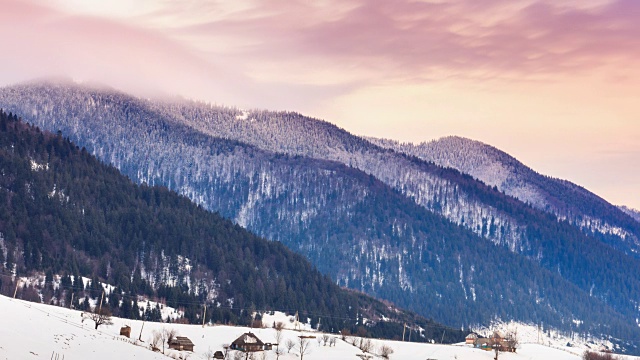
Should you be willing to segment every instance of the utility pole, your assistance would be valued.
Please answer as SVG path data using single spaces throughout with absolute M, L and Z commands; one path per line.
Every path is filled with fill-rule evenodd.
M 203 315 L 203 321 L 202 325 L 203 329 L 205 327 L 206 311 L 207 306 L 205 302 L 204 306 Z

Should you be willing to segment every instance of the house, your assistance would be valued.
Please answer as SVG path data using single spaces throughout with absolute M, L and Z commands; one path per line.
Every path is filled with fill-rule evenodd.
M 194 345 L 190 339 L 186 337 L 178 336 L 170 340 L 168 344 L 170 349 L 173 349 L 181 351 L 189 351 L 193 352 L 194 346 Z
M 477 348 L 487 350 L 491 350 L 492 348 L 492 341 L 490 338 L 478 337 L 473 343 L 475 348 Z
M 470 334 L 466 336 L 466 344 L 474 344 L 475 340 L 478 338 L 477 334 L 473 333 L 470 333 Z
M 265 351 L 265 345 L 254 333 L 249 332 L 242 335 L 235 340 L 231 344 L 231 349 L 246 352 L 250 352 Z
M 130 326 L 125 326 L 120 329 L 120 335 L 125 337 L 130 338 L 131 328 Z
M 216 351 L 213 356 L 213 359 L 223 359 L 225 358 L 223 352 L 221 351 Z
M 474 340 L 473 344 L 475 348 L 479 348 L 484 350 L 488 350 L 490 351 L 496 348 L 502 352 L 516 352 L 516 344 L 513 340 L 505 339 L 500 333 L 496 332 L 489 338 L 478 337 Z

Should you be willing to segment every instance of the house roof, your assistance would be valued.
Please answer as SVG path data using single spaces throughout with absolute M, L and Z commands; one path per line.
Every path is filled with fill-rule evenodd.
M 234 344 L 238 346 L 243 346 L 248 344 L 253 345 L 258 345 L 263 346 L 264 344 L 256 335 L 250 332 L 246 333 L 245 333 L 232 342 L 232 344 Z
M 190 339 L 186 337 L 180 336 L 178 336 L 173 339 L 172 339 L 170 344 L 176 344 L 184 346 L 194 346 L 194 345 Z
M 470 334 L 466 336 L 466 339 L 474 339 L 478 338 L 478 335 L 474 333 L 470 333 Z

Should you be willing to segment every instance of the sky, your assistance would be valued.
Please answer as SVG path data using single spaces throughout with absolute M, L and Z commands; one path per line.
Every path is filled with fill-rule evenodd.
M 640 0 L 323 0 L 181 0 L 0 0 L 0 86 L 48 76 L 64 76 L 83 81 L 97 81 L 140 96 L 176 95 L 228 106 L 296 111 L 334 123 L 352 133 L 418 143 L 450 135 L 462 136 L 488 143 L 512 155 L 542 174 L 566 179 L 583 186 L 615 204 L 640 208 L 640 20 Z

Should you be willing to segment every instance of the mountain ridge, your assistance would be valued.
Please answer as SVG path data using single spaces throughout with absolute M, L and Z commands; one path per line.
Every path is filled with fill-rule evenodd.
M 634 318 L 637 263 L 566 224 L 453 169 L 446 169 L 427 162 L 372 145 L 325 122 L 314 128 L 315 121 L 293 113 L 248 112 L 188 102 L 179 104 L 151 102 L 108 91 L 89 91 L 80 87 L 17 87 L 0 90 L 0 104 L 25 115 L 25 119 L 53 130 L 60 129 L 101 158 L 137 181 L 167 185 L 201 204 L 253 229 L 267 238 L 279 240 L 311 259 L 318 267 L 346 285 L 380 295 L 383 291 L 389 300 L 415 308 L 431 306 L 450 322 L 485 322 L 493 316 L 525 318 L 534 322 L 545 321 L 562 328 L 576 330 L 570 324 L 572 312 L 580 313 L 579 319 L 593 325 L 606 322 L 595 318 L 610 305 L 619 313 L 609 315 L 609 319 Z M 501 297 L 489 285 L 504 281 L 514 290 L 508 296 L 524 303 L 494 306 L 494 316 L 480 310 Z M 521 267 L 540 277 L 534 285 L 520 269 L 517 276 L 507 273 Z M 314 148 L 331 136 L 329 156 Z M 493 267 L 486 254 L 497 257 L 491 262 L 506 265 L 507 271 Z M 283 149 L 267 149 L 278 145 L 282 139 L 298 136 L 293 142 L 283 142 Z M 405 183 L 413 181 L 411 188 L 393 180 L 394 175 L 402 175 Z M 300 125 L 290 137 L 286 125 Z M 550 283 L 572 294 L 556 293 Z M 410 170 L 395 171 L 407 163 Z M 444 296 L 451 304 L 439 305 Z M 345 149 L 361 151 L 350 156 Z M 274 129 L 273 137 L 269 139 L 267 129 Z M 589 310 L 579 308 L 578 304 L 588 304 Z M 259 134 L 257 139 L 240 137 Z M 565 258 L 563 250 L 576 258 Z

